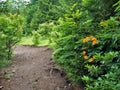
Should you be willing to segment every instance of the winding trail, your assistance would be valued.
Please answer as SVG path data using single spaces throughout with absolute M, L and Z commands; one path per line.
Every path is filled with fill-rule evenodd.
M 71 84 L 66 81 L 62 75 L 62 71 L 58 70 L 60 69 L 55 68 L 55 66 L 51 58 L 52 56 L 52 50 L 46 47 L 42 47 L 26 46 L 17 46 L 14 50 L 14 52 L 15 56 L 13 60 L 13 64 L 11 66 L 4 70 L 4 74 L 8 75 L 5 73 L 7 72 L 9 76 L 10 74 L 10 79 L 8 80 L 5 79 L 1 80 L 0 84 L 4 87 L 1 89 L 0 90 L 83 90 L 79 88 L 74 88 Z

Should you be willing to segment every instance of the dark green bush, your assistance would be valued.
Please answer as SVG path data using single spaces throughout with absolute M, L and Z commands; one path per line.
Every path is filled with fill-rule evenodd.
M 71 9 L 71 13 L 70 14 L 66 14 L 65 13 L 64 18 L 60 18 L 58 21 L 59 24 L 57 25 L 56 30 L 56 31 L 60 33 L 58 36 L 57 40 L 55 40 L 55 44 L 54 49 L 55 50 L 53 54 L 54 54 L 54 57 L 55 61 L 65 69 L 66 73 L 70 80 L 74 82 L 75 83 L 79 83 L 81 82 L 81 78 L 84 74 L 85 72 L 86 74 L 84 67 L 85 63 L 84 65 L 84 60 L 81 54 L 82 50 L 82 48 L 81 50 L 82 44 L 80 43 L 82 38 L 82 37 L 88 34 L 90 34 L 89 30 L 86 30 L 86 28 L 90 25 L 91 21 L 90 17 L 85 18 L 83 22 L 82 20 L 85 16 L 87 13 L 88 12 L 84 13 L 80 12 L 80 10 L 75 10 L 75 7 L 78 5 L 76 4 L 75 3 Z
M 113 17 L 105 21 L 103 21 L 99 24 L 103 27 L 101 30 L 96 36 L 98 39 L 98 44 L 93 48 L 89 45 L 88 44 L 87 53 L 89 56 L 94 55 L 96 55 L 95 56 L 94 60 L 90 63 L 87 63 L 85 66 L 86 70 L 87 68 L 87 73 L 84 75 L 82 79 L 85 81 L 86 86 L 86 90 L 118 90 L 120 87 L 120 77 L 119 79 L 120 71 L 119 65 L 120 67 L 120 49 L 119 51 L 120 45 L 120 39 L 119 24 L 120 24 L 117 20 L 116 22 L 116 18 L 113 18 Z M 86 43 L 90 43 L 92 42 L 88 42 Z
M 120 78 L 115 75 L 119 75 L 119 72 L 116 72 L 116 74 L 113 74 L 115 76 L 112 78 L 114 83 L 111 88 L 111 83 L 112 82 L 108 83 L 111 79 L 112 74 L 111 73 L 114 73 L 115 68 L 119 68 L 119 49 L 120 43 L 119 45 L 120 40 L 119 29 L 119 24 L 118 17 L 111 17 L 110 19 L 111 13 L 112 11 L 113 13 L 114 8 L 111 9 L 105 17 L 105 13 L 102 17 L 96 18 L 95 19 L 94 15 L 97 17 L 100 12 L 92 12 L 89 9 L 84 11 L 84 12 L 79 10 L 79 9 L 74 8 L 78 5 L 74 4 L 69 13 L 64 15 L 64 17 L 59 19 L 58 21 L 58 25 L 57 26 L 56 31 L 60 33 L 58 36 L 59 36 L 55 42 L 54 51 L 53 55 L 55 60 L 58 64 L 64 68 L 69 79 L 75 83 L 80 84 L 80 82 L 84 83 L 86 90 L 110 90 L 110 87 L 112 90 L 116 90 L 116 88 L 119 88 L 119 80 L 114 80 Z M 108 8 L 115 3 L 111 1 L 109 5 L 105 5 L 106 7 L 104 8 Z M 89 8 L 92 9 L 97 10 L 96 8 L 99 8 L 102 12 L 101 5 L 100 8 L 99 7 L 93 8 Z M 100 2 L 106 4 L 103 0 Z M 103 12 L 107 13 L 107 10 Z M 105 85 L 109 85 L 106 88 Z M 90 2 L 87 3 L 91 3 L 91 0 L 89 0 Z M 113 67 L 110 66 L 115 66 L 113 70 Z M 109 20 L 104 20 L 104 19 L 108 19 Z M 94 5 L 91 6 L 94 7 Z M 117 86 L 114 85 L 117 84 Z M 98 80 L 100 79 L 101 81 Z

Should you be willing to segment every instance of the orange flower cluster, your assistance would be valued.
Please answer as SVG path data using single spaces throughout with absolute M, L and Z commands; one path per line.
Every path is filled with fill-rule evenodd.
M 87 55 L 87 53 L 85 49 L 82 53 L 84 55 L 84 59 L 87 60 L 88 58 L 89 62 L 93 62 L 95 58 L 95 56 L 93 56 L 89 58 Z
M 93 36 L 87 36 L 87 37 L 83 39 L 83 43 L 88 43 L 86 42 L 92 41 L 92 45 L 98 44 L 97 43 L 97 38 L 96 38 Z
M 89 58 L 89 62 L 93 62 L 95 58 L 95 56 L 91 56 L 93 57 Z
M 83 43 L 86 43 L 90 41 L 92 42 L 92 45 L 96 45 L 98 42 L 97 43 L 97 38 L 93 36 L 87 36 L 87 37 L 83 39 Z M 86 51 L 87 47 L 85 47 L 82 53 L 84 57 L 84 59 L 90 61 L 88 62 L 93 62 L 95 58 L 95 56 L 93 55 L 89 57 L 87 54 L 87 49 Z

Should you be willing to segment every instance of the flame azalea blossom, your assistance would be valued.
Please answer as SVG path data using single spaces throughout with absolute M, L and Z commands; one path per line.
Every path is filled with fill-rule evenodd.
M 83 43 L 88 43 L 86 42 L 92 41 L 92 45 L 98 44 L 97 43 L 97 38 L 96 38 L 93 36 L 87 36 L 87 37 L 83 39 Z
M 93 62 L 94 58 L 90 58 L 89 61 L 89 62 Z
M 95 56 L 92 56 L 89 60 L 89 62 L 93 62 L 95 58 Z
M 85 50 L 81 53 L 84 55 L 86 55 L 87 52 Z
M 86 55 L 85 54 L 84 59 L 88 59 L 88 56 Z
M 83 43 L 86 43 L 90 41 L 91 44 L 94 45 L 98 44 L 97 39 L 96 37 L 92 36 L 88 36 L 83 39 Z M 94 55 L 89 58 L 87 54 L 87 49 L 86 51 L 87 47 L 86 46 L 84 51 L 82 51 L 82 52 L 84 59 L 87 60 L 87 58 L 89 62 L 93 62 L 95 57 Z
M 92 41 L 96 41 L 98 40 L 94 37 L 93 36 Z
M 93 45 L 97 44 L 97 41 L 93 41 L 92 44 Z
M 83 43 L 85 43 L 89 41 L 89 39 L 83 39 Z

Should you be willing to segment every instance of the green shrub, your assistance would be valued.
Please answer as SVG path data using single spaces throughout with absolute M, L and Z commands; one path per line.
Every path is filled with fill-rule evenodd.
M 58 36 L 59 36 L 55 42 L 54 51 L 53 55 L 55 60 L 58 64 L 64 68 L 69 79 L 75 83 L 80 84 L 80 82 L 83 82 L 87 90 L 110 90 L 111 86 L 110 88 L 111 83 L 107 83 L 111 80 L 111 76 L 107 78 L 106 75 L 108 75 L 113 72 L 111 66 L 115 66 L 115 68 L 119 67 L 119 49 L 120 43 L 119 45 L 120 40 L 119 29 L 119 24 L 120 24 L 117 20 L 118 17 L 111 17 L 110 19 L 106 20 L 102 20 L 103 19 L 109 18 L 109 15 L 106 15 L 106 17 L 103 16 L 97 20 L 93 17 L 90 15 L 93 14 L 97 16 L 94 11 L 93 13 L 92 13 L 88 10 L 84 11 L 84 13 L 81 11 L 76 9 L 75 6 L 78 4 L 74 4 L 71 10 L 68 14 L 65 14 L 63 18 L 58 19 L 58 24 L 56 30 L 56 31 L 60 33 Z M 116 75 L 119 75 L 119 73 L 115 74 L 112 74 L 116 77 L 114 78 L 113 77 L 113 82 L 117 84 L 117 87 L 113 83 L 113 89 L 118 88 L 119 86 L 119 80 L 114 81 L 116 78 L 119 79 Z M 98 86 L 96 84 L 96 88 L 94 89 L 95 85 L 95 83 L 98 83 Z M 105 80 L 107 81 L 105 85 L 103 85 Z M 103 86 L 107 85 L 110 87 L 105 87 Z M 100 77 L 101 79 L 100 83 L 99 81 Z M 110 5 L 113 3 L 111 1 Z M 108 12 L 109 14 L 112 12 Z M 97 21 L 100 21 L 101 19 L 100 23 Z M 107 11 L 104 12 L 107 13 Z
M 86 17 L 87 11 L 86 13 L 82 13 L 80 10 L 76 10 L 73 8 L 75 8 L 77 4 L 74 4 L 72 8 L 71 9 L 71 13 L 65 14 L 64 17 L 59 19 L 58 21 L 58 25 L 56 27 L 56 31 L 59 32 L 57 40 L 55 40 L 55 46 L 53 47 L 54 49 L 54 53 L 53 53 L 55 61 L 61 66 L 63 67 L 66 72 L 66 73 L 70 80 L 74 82 L 74 83 L 78 83 L 82 82 L 81 78 L 84 74 L 85 72 L 86 74 L 84 67 L 84 60 L 81 54 L 82 50 L 81 49 L 82 45 L 81 41 L 82 37 L 86 35 L 87 34 L 92 33 L 88 31 L 90 30 L 86 30 L 86 28 L 90 25 L 91 21 L 92 21 L 90 17 L 85 18 L 83 17 Z M 83 19 L 84 18 L 84 21 Z
M 90 41 L 86 41 L 84 47 L 88 47 L 87 48 L 86 52 L 89 58 L 92 54 L 93 55 L 96 57 L 90 63 L 86 63 L 85 67 L 87 71 L 87 73 L 82 77 L 83 81 L 85 81 L 86 86 L 86 90 L 118 90 L 120 87 L 120 78 L 118 77 L 120 74 L 120 67 L 119 69 L 120 63 L 120 49 L 119 51 L 120 45 L 120 37 L 119 26 L 119 22 L 115 20 L 117 19 L 113 17 L 105 21 L 103 21 L 99 24 L 104 28 L 101 28 L 101 30 L 96 36 L 98 39 L 98 43 L 93 47 L 91 47 L 90 43 L 91 43 Z M 85 41 L 86 38 L 82 40 Z
M 12 15 L 13 14 L 6 15 L 2 15 L 4 14 L 0 15 L 0 60 L 6 60 L 11 59 L 12 53 L 12 47 L 19 41 L 21 37 L 23 24 L 23 20 L 22 16 L 16 14 Z
M 40 36 L 38 32 L 37 31 L 33 31 L 32 33 L 33 35 L 33 39 L 32 40 L 35 46 L 37 46 L 39 44 L 40 40 Z
M 36 31 L 40 34 L 40 38 L 44 40 L 49 40 L 49 46 L 52 42 L 53 44 L 58 38 L 59 31 L 58 33 L 55 28 L 56 28 L 55 22 L 53 21 L 52 21 L 48 23 L 44 23 L 39 25 L 39 29 Z

